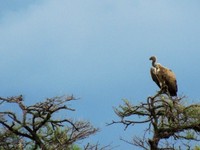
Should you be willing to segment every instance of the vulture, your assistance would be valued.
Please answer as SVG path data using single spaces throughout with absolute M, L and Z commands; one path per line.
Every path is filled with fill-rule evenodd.
M 178 86 L 177 88 L 177 83 L 175 75 L 172 71 L 172 70 L 169 69 L 165 67 L 158 63 L 156 63 L 156 58 L 157 57 L 153 56 L 148 59 L 152 61 L 152 66 L 150 70 L 151 76 L 153 80 L 158 86 L 161 89 L 165 91 L 162 91 L 168 95 L 173 96 L 177 96 Z

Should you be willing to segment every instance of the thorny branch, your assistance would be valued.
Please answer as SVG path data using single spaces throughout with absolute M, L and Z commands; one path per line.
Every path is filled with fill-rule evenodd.
M 46 101 L 37 103 L 33 105 L 29 106 L 25 106 L 23 102 L 23 98 L 22 95 L 15 97 L 4 98 L 0 97 L 0 104 L 6 103 L 9 104 L 16 104 L 22 112 L 21 116 L 17 113 L 13 111 L 0 111 L 0 124 L 7 130 L 13 133 L 17 136 L 23 137 L 28 139 L 34 141 L 35 143 L 34 149 L 40 148 L 44 150 L 48 149 L 48 146 L 51 145 L 51 142 L 55 144 L 55 139 L 50 135 L 54 135 L 56 130 L 60 127 L 63 127 L 67 125 L 67 132 L 63 135 L 59 137 L 61 138 L 66 137 L 65 142 L 61 142 L 57 137 L 57 143 L 60 143 L 60 146 L 65 147 L 69 146 L 69 145 L 78 140 L 82 140 L 92 134 L 94 134 L 99 130 L 91 126 L 89 122 L 79 121 L 74 121 L 71 119 L 64 118 L 56 119 L 52 116 L 57 112 L 63 110 L 74 111 L 76 110 L 71 108 L 66 105 L 67 102 L 77 99 L 72 96 L 55 97 L 50 99 L 46 99 Z M 48 130 L 47 134 L 44 133 L 45 130 Z M 51 131 L 49 128 L 51 125 Z M 43 133 L 43 138 L 41 135 Z M 1 147 L 1 141 L 0 144 Z M 56 146 L 59 147 L 59 145 Z
M 147 123 L 149 128 L 145 129 L 151 133 L 152 133 L 153 137 L 148 140 L 148 138 L 139 139 L 141 138 L 135 138 L 132 143 L 137 146 L 141 147 L 144 149 L 159 150 L 159 144 L 160 140 L 165 139 L 172 137 L 176 139 L 188 139 L 186 131 L 193 131 L 196 133 L 200 133 L 200 117 L 199 119 L 200 111 L 200 104 L 185 106 L 181 103 L 184 97 L 178 98 L 179 97 L 173 98 L 162 94 L 162 89 L 157 94 L 151 97 L 148 97 L 146 103 L 141 103 L 138 105 L 132 105 L 128 100 L 124 100 L 124 104 L 119 106 L 118 108 L 114 108 L 115 112 L 120 119 L 119 121 L 113 121 L 107 125 L 119 123 L 124 125 L 126 130 L 130 125 L 142 124 Z M 198 140 L 200 139 L 194 138 L 190 138 L 190 140 Z M 171 148 L 169 145 L 163 148 Z

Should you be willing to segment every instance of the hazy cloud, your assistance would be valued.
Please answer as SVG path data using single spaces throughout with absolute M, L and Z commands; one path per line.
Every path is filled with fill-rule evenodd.
M 80 102 L 78 107 L 82 118 L 92 119 L 97 124 L 101 124 L 106 120 L 113 117 L 112 106 L 116 106 L 121 102 L 120 99 L 126 97 L 135 100 L 143 99 L 152 94 L 158 89 L 151 80 L 149 73 L 150 63 L 148 59 L 150 55 L 157 55 L 159 62 L 171 68 L 177 74 L 180 94 L 185 93 L 197 98 L 198 94 L 194 87 L 198 87 L 198 75 L 200 72 L 196 64 L 199 64 L 199 49 L 200 23 L 198 1 L 189 2 L 185 1 L 161 1 L 127 0 L 123 1 L 117 0 L 100 0 L 102 1 L 88 0 L 84 1 L 78 0 L 57 0 L 29 1 L 22 0 L 18 3 L 13 0 L 13 3 L 1 0 L 0 23 L 0 68 L 1 72 L 0 77 L 0 82 L 3 86 L 0 89 L 2 95 L 11 96 L 17 94 L 26 94 L 27 99 L 35 100 L 37 98 L 53 96 L 60 94 L 73 93 L 81 97 L 84 102 Z M 119 139 L 114 131 L 110 141 Z M 107 115 L 102 117 L 102 108 L 106 111 Z

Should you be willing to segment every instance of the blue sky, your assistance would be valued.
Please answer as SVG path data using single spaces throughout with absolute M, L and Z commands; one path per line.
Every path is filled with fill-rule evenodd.
M 101 132 L 89 139 L 94 142 L 99 141 L 103 146 L 112 143 L 113 146 L 119 146 L 115 149 L 132 149 L 134 148 L 119 140 L 120 136 L 130 140 L 135 135 L 140 135 L 142 131 L 138 132 L 141 127 L 133 127 L 123 132 L 123 126 L 116 125 L 105 128 L 105 124 L 118 119 L 113 111 L 113 107 L 117 106 L 122 103 L 122 98 L 127 98 L 134 104 L 145 101 L 147 97 L 154 94 L 158 89 L 156 85 L 152 82 L 149 72 L 151 64 L 148 58 L 152 55 L 157 55 L 159 63 L 168 67 L 174 71 L 177 77 L 179 91 L 177 95 L 186 95 L 189 102 L 199 102 L 199 75 L 200 71 L 199 67 L 200 49 L 200 16 L 199 1 L 173 0 L 163 1 L 155 0 L 151 1 L 143 0 L 103 0 L 99 1 L 95 0 L 88 0 L 84 1 L 78 0 L 14 0 L 10 1 L 0 0 L 0 71 L 1 69 L 0 80 L 1 85 L 0 92 L 0 96 L 13 96 L 23 94 L 27 104 L 32 104 L 46 98 L 61 95 L 73 94 L 82 100 L 70 104 L 77 110 L 74 115 L 78 119 L 84 119 L 88 120 L 97 127 L 101 127 Z

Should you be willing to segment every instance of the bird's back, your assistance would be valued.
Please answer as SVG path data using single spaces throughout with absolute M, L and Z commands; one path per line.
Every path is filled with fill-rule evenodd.
M 168 88 L 168 90 L 171 96 L 177 96 L 178 87 L 177 86 L 176 76 L 175 75 L 172 71 L 172 70 L 169 69 L 160 65 L 159 68 L 160 68 L 160 72 L 158 74 L 160 75 L 158 75 L 160 79 L 164 82 L 165 86 L 166 84 Z

